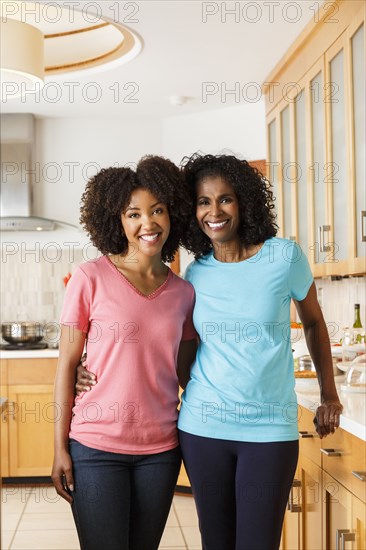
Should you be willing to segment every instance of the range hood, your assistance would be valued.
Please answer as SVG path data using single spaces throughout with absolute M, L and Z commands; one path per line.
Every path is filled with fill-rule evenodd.
M 53 230 L 55 227 L 55 223 L 32 215 L 32 205 L 33 201 L 32 193 L 31 170 L 31 148 L 29 143 L 6 143 L 1 142 L 1 170 L 0 231 L 30 231 Z
M 33 193 L 32 176 L 34 137 L 34 116 L 29 114 L 22 115 L 18 114 L 1 116 L 1 186 L 0 209 L 0 231 L 47 231 L 54 230 L 56 225 L 55 221 L 33 215 Z

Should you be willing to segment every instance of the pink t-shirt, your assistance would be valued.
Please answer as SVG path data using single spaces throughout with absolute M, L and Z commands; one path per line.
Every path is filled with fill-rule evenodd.
M 107 451 L 128 454 L 153 454 L 171 449 L 178 445 L 176 425 L 177 421 L 178 385 L 176 362 L 180 341 L 194 339 L 196 335 L 192 320 L 194 301 L 194 291 L 192 286 L 169 270 L 166 281 L 152 294 L 144 296 L 122 275 L 107 257 L 103 256 L 78 267 L 68 284 L 61 317 L 61 324 L 69 325 L 88 333 L 87 342 L 88 367 L 97 377 L 98 382 L 92 390 L 76 397 L 70 431 L 70 437 L 89 447 Z

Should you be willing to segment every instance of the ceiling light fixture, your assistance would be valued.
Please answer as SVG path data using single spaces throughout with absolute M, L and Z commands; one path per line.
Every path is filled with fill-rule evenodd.
M 69 10 L 55 3 L 21 1 L 19 3 L 0 0 L 1 64 L 1 86 L 0 97 L 14 98 L 25 95 L 29 91 L 37 91 L 51 80 L 63 80 L 67 77 L 79 78 L 115 68 L 134 59 L 142 50 L 142 42 L 136 33 L 119 23 L 112 21 L 100 14 L 95 14 L 92 21 L 81 10 L 73 10 L 71 18 Z
M 172 105 L 176 106 L 180 106 L 186 103 L 187 102 L 187 98 L 186 96 L 182 96 L 174 95 L 169 97 L 169 103 Z
M 7 18 L 4 20 L 0 20 L 1 44 L 1 91 L 5 87 L 9 92 L 9 88 L 14 87 L 12 97 L 19 97 L 29 90 L 34 89 L 35 85 L 42 86 L 44 82 L 44 39 L 43 34 L 40 30 L 33 26 L 23 22 L 13 19 Z

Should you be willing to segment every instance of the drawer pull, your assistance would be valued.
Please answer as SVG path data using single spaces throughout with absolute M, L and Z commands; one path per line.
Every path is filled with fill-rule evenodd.
M 356 539 L 355 533 L 350 532 L 350 530 L 346 529 L 338 529 L 336 532 L 336 550 L 345 550 L 345 543 L 348 542 L 354 542 Z
M 358 479 L 363 482 L 366 482 L 366 472 L 364 471 L 352 471 L 352 475 L 356 477 Z
M 301 505 L 295 504 L 294 501 L 294 497 L 293 490 L 296 486 L 296 488 L 300 488 L 301 486 L 301 481 L 297 479 L 294 479 L 291 488 L 288 502 L 288 506 L 287 506 L 289 511 L 294 513 L 301 512 Z
M 319 242 L 319 253 L 331 251 L 331 248 L 329 244 L 325 245 L 324 242 L 324 233 L 329 232 L 332 226 L 328 225 L 318 226 Z
M 299 431 L 299 434 L 300 438 L 312 438 L 319 437 L 319 435 L 315 432 L 303 431 Z
M 364 210 L 362 211 L 361 212 L 361 238 L 362 242 L 366 242 L 366 211 Z
M 343 455 L 343 454 L 340 450 L 329 448 L 322 448 L 320 449 L 322 453 L 329 457 L 338 457 Z

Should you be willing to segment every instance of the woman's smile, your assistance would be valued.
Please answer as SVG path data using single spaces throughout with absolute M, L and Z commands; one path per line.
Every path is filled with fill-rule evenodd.
M 207 221 L 205 222 L 211 230 L 215 231 L 219 231 L 224 228 L 226 224 L 231 220 L 227 219 L 226 220 L 218 222 L 213 222 Z
M 139 239 L 149 243 L 156 243 L 158 240 L 161 234 L 162 233 L 154 233 L 152 234 L 144 234 L 139 236 Z

